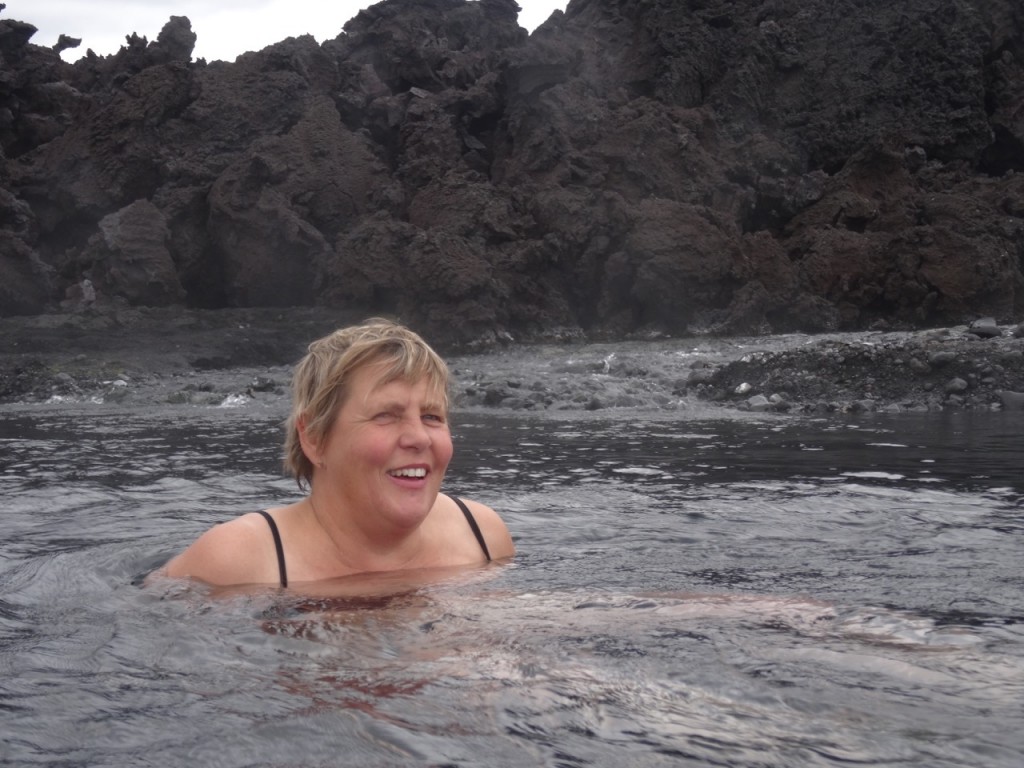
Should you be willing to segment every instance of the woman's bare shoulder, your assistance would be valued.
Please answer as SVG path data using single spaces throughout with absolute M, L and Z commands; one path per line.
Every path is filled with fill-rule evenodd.
M 157 574 L 175 578 L 192 578 L 215 586 L 257 583 L 277 583 L 278 575 L 272 535 L 266 521 L 257 513 L 250 513 L 212 527 L 199 536 L 189 547 L 168 562 Z
M 498 513 L 492 508 L 480 502 L 464 498 L 463 500 L 475 518 L 487 543 L 492 559 L 496 560 L 513 556 L 516 550 L 510 533 L 506 525 Z

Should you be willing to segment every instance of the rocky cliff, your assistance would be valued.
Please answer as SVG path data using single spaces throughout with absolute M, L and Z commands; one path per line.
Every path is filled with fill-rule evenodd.
M 615 337 L 636 333 L 752 333 L 946 325 L 989 315 L 1004 323 L 1024 317 L 1024 7 L 1016 0 L 577 0 L 530 35 L 518 26 L 515 0 L 389 0 L 362 11 L 336 39 L 291 38 L 228 63 L 190 60 L 195 35 L 186 17 L 172 17 L 155 42 L 132 35 L 118 54 L 65 63 L 56 51 L 31 44 L 31 24 L 0 18 L 0 316 L 116 306 L 221 308 L 327 306 L 352 315 L 394 313 L 438 339 L 460 342 L 551 334 Z

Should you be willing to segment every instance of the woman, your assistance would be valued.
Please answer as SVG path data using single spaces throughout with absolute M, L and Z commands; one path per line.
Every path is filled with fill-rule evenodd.
M 244 515 L 207 531 L 162 569 L 163 575 L 194 578 L 213 585 L 280 584 L 321 581 L 355 574 L 470 565 L 513 556 L 515 549 L 506 526 L 494 510 L 482 504 L 438 493 L 453 451 L 448 422 L 448 370 L 444 362 L 417 334 L 388 320 L 376 319 L 340 330 L 312 343 L 294 373 L 292 411 L 287 423 L 285 466 L 310 493 L 297 503 Z

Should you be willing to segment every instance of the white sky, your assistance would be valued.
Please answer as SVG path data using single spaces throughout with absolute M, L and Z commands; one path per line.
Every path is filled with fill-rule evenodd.
M 171 15 L 187 16 L 197 37 L 193 58 L 233 61 L 240 53 L 257 50 L 288 37 L 310 34 L 319 42 L 334 38 L 340 33 L 345 22 L 364 8 L 374 4 L 372 0 L 203 0 L 4 0 L 7 6 L 2 17 L 28 22 L 39 29 L 29 42 L 52 47 L 61 33 L 83 40 L 80 47 L 63 51 L 62 57 L 70 62 L 80 58 L 90 48 L 100 55 L 114 54 L 133 31 L 153 42 Z M 568 0 L 517 0 L 521 10 L 518 23 L 531 32 L 556 10 L 564 10 Z

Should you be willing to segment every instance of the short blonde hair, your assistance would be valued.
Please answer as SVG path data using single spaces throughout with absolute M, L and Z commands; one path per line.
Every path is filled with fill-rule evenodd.
M 358 325 L 343 328 L 311 343 L 305 356 L 296 366 L 292 382 L 292 409 L 286 424 L 284 467 L 296 479 L 300 487 L 311 485 L 314 466 L 302 449 L 299 433 L 299 421 L 304 421 L 306 436 L 319 445 L 327 438 L 338 410 L 349 393 L 349 385 L 355 372 L 370 365 L 382 365 L 381 385 L 398 380 L 413 383 L 426 379 L 429 389 L 438 392 L 444 411 L 448 411 L 450 375 L 447 365 L 440 357 L 418 334 L 399 324 L 383 318 L 371 318 Z

